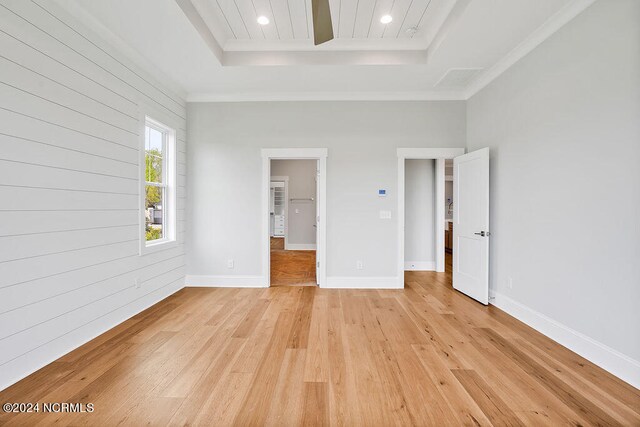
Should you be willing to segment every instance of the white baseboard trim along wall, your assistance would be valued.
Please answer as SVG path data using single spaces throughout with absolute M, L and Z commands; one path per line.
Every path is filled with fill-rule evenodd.
M 48 364 L 62 357 L 149 308 L 155 305 L 183 288 L 184 284 L 182 278 L 174 280 L 159 288 L 152 290 L 121 306 L 94 319 L 90 322 L 82 325 L 63 334 L 41 346 L 35 348 L 6 363 L 3 367 L 4 372 L 1 376 L 0 391 L 37 371 Z
M 299 244 L 289 243 L 285 245 L 285 250 L 316 250 L 316 244 Z
M 405 261 L 404 270 L 407 271 L 436 271 L 436 265 L 435 261 Z
M 398 278 L 394 276 L 392 277 L 367 277 L 337 276 L 328 276 L 326 285 L 320 287 L 325 288 L 348 289 L 399 289 L 403 288 L 399 284 Z
M 640 362 L 629 357 L 587 336 L 564 325 L 500 293 L 492 292 L 492 304 L 541 333 L 600 367 L 637 388 L 640 388 Z
M 239 275 L 235 276 L 231 275 L 224 276 L 220 275 L 187 275 L 185 282 L 187 287 L 226 287 L 249 288 L 261 288 L 268 287 L 268 283 L 263 276 L 257 275 Z

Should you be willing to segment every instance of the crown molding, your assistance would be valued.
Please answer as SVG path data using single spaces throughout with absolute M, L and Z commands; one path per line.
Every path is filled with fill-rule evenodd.
M 537 29 L 528 37 L 503 57 L 495 64 L 482 73 L 467 86 L 465 99 L 469 99 L 524 57 L 578 15 L 595 2 L 597 0 L 573 0 L 564 7 L 549 18 Z
M 187 96 L 187 102 L 260 102 L 303 101 L 455 101 L 466 100 L 464 92 L 447 92 L 441 91 L 419 92 L 375 92 L 371 91 L 363 92 L 348 92 L 254 92 L 227 94 L 215 93 L 192 93 Z

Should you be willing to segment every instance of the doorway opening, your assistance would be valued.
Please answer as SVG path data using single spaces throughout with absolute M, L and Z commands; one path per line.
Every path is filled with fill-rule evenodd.
M 445 185 L 446 161 L 465 153 L 463 148 L 399 148 L 398 153 L 398 220 L 399 228 L 398 251 L 398 279 L 400 287 L 405 287 L 405 271 L 410 272 L 406 274 L 424 274 L 445 273 L 447 263 L 451 269 L 452 262 L 451 256 L 447 256 L 445 250 L 445 236 L 448 224 L 445 220 L 448 207 L 445 198 Z M 451 286 L 451 272 L 444 279 Z
M 405 159 L 405 236 L 404 271 L 436 271 L 436 236 L 437 232 L 436 215 L 436 159 Z
M 282 148 L 282 149 L 262 149 L 263 167 L 263 246 L 263 276 L 267 286 L 323 286 L 326 279 L 326 148 Z
M 270 166 L 271 176 L 270 191 L 270 286 L 316 286 L 317 208 L 318 160 L 304 159 L 272 159 Z
M 454 224 L 453 219 L 455 205 L 454 202 L 454 188 L 453 159 L 445 159 L 445 181 L 444 196 L 445 222 L 444 226 L 445 232 L 444 244 L 445 252 L 445 272 L 450 275 L 452 270 L 453 242 L 453 228 Z
M 398 160 L 398 286 L 405 287 L 405 250 L 406 232 L 405 228 L 406 178 L 406 159 L 435 159 L 435 272 L 445 272 L 445 228 L 449 229 L 452 235 L 449 279 L 452 287 L 483 304 L 487 305 L 489 301 L 489 242 L 488 238 L 491 234 L 489 228 L 489 148 L 484 148 L 465 154 L 464 148 L 397 148 Z M 445 199 L 445 175 L 447 159 L 453 159 L 453 167 L 451 179 L 453 192 L 448 205 Z M 449 225 L 445 218 L 450 209 L 453 225 Z M 453 200 L 457 203 L 454 209 Z

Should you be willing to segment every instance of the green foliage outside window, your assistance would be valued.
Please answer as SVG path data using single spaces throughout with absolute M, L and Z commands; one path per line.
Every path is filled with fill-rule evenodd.
M 150 150 L 146 150 L 145 158 L 146 166 L 146 182 L 153 182 L 162 183 L 162 153 L 156 149 L 152 149 Z M 154 186 L 146 186 L 146 207 L 151 208 L 162 202 L 162 189 Z
M 162 151 L 155 149 L 147 149 L 145 153 L 145 181 L 160 184 L 163 182 L 162 169 L 163 166 Z M 162 187 L 150 185 L 146 185 L 145 189 L 146 195 L 146 200 L 145 205 L 147 209 L 156 209 L 160 206 L 163 207 L 163 191 Z M 156 225 L 151 225 L 152 219 L 148 217 L 145 229 L 146 241 L 151 241 L 163 238 L 162 224 Z
M 148 226 L 146 228 L 146 241 L 156 240 L 162 238 L 162 230 L 158 228 L 152 228 Z

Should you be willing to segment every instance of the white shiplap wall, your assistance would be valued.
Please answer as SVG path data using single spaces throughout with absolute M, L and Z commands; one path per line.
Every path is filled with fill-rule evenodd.
M 184 283 L 184 233 L 186 126 L 185 101 L 122 56 L 84 26 L 49 1 L 0 0 L 0 390 L 183 287 Z M 139 256 L 139 199 L 138 162 L 140 115 L 146 113 L 178 129 L 178 245 L 149 255 Z M 134 286 L 134 279 L 141 280 L 140 289 Z

